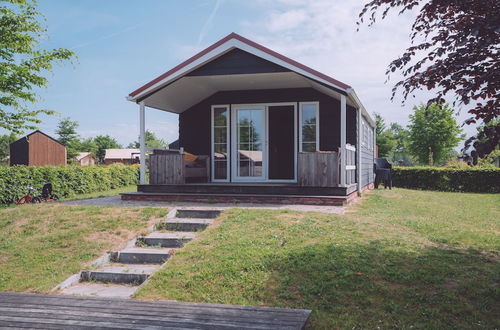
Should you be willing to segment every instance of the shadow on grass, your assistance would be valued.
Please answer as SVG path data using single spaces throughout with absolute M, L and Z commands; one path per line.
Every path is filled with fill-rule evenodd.
M 289 307 L 313 309 L 313 315 L 308 327 L 315 328 L 411 328 L 436 329 L 459 328 L 498 328 L 500 311 L 498 304 L 500 297 L 498 288 L 500 269 L 498 261 L 471 250 L 467 251 L 435 248 L 411 249 L 394 246 L 388 247 L 385 242 L 374 241 L 365 245 L 339 246 L 333 244 L 318 244 L 299 249 L 291 249 L 283 255 L 270 257 L 267 261 L 274 274 L 268 285 L 270 302 Z

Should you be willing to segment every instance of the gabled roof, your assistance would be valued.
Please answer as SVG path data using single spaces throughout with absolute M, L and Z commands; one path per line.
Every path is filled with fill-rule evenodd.
M 180 113 L 195 104 L 218 91 L 257 89 L 298 88 L 311 87 L 323 93 L 339 99 L 341 95 L 347 96 L 347 104 L 361 109 L 363 115 L 372 126 L 374 122 L 362 104 L 351 86 L 300 63 L 235 33 L 232 33 L 132 92 L 127 96 L 127 100 L 138 103 L 143 101 L 145 106 L 175 113 Z M 236 74 L 199 76 L 193 75 L 191 73 L 235 49 L 238 49 L 265 60 L 285 69 L 267 73 L 245 74 Z
M 37 133 L 39 133 L 54 141 L 59 144 L 65 147 L 65 145 L 61 143 L 61 142 L 54 138 L 39 130 L 35 130 L 29 134 L 11 143 L 15 143 L 19 141 L 25 139 L 27 139 L 31 136 Z
M 188 72 L 233 48 L 238 48 L 247 51 L 261 57 L 265 56 L 267 60 L 290 69 L 300 74 L 303 74 L 317 80 L 342 90 L 346 90 L 351 88 L 350 86 L 333 78 L 289 58 L 257 43 L 243 37 L 235 33 L 232 33 L 188 59 L 180 64 L 130 93 L 128 99 L 135 100 L 168 82 L 169 80 L 176 79 Z M 194 63 L 203 59 L 203 63 Z M 194 66 L 192 64 L 199 64 Z
M 122 149 L 105 149 L 105 159 L 133 159 L 137 157 L 139 157 L 140 149 L 130 148 L 126 148 Z
M 94 155 L 90 152 L 81 152 L 75 157 L 77 161 L 79 161 L 88 156 L 89 156 L 89 155 L 94 157 Z

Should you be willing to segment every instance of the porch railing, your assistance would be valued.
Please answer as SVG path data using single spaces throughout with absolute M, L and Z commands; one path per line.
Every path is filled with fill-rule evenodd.
M 179 152 L 158 152 L 156 151 L 150 155 L 149 170 L 149 184 L 181 184 L 185 183 L 183 154 Z
M 327 187 L 337 187 L 339 183 L 339 161 L 337 152 L 300 152 L 298 155 L 298 181 L 299 185 L 304 186 Z

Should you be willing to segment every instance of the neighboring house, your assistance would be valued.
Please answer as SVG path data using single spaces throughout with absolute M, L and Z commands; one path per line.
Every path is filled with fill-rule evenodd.
M 128 100 L 139 104 L 141 136 L 145 131 L 145 108 L 150 107 L 179 115 L 179 139 L 174 146 L 191 154 L 208 156 L 210 169 L 206 184 L 187 184 L 182 169 L 182 159 L 171 154 L 152 154 L 150 170 L 150 184 L 146 185 L 145 161 L 141 167 L 141 182 L 135 195 L 129 194 L 123 198 L 133 198 L 142 192 L 158 194 L 157 198 L 168 199 L 170 195 L 176 198 L 222 200 L 224 195 L 229 200 L 252 196 L 252 201 L 271 201 L 265 196 L 282 197 L 289 201 L 299 196 L 298 202 L 327 203 L 331 201 L 343 203 L 374 181 L 373 169 L 375 141 L 374 132 L 375 124 L 351 86 L 301 64 L 239 35 L 233 33 L 129 94 Z M 353 73 L 357 68 L 353 62 Z
M 59 165 L 67 165 L 66 152 L 66 147 L 57 140 L 38 130 L 10 144 L 10 165 L 23 165 L 36 166 Z
M 75 158 L 76 158 L 76 160 L 80 166 L 94 166 L 96 162 L 96 158 L 94 154 L 90 152 L 80 152 Z
M 105 149 L 104 165 L 108 165 L 118 163 L 126 164 L 127 165 L 139 163 L 140 155 L 140 150 L 132 148 L 127 148 L 125 149 Z

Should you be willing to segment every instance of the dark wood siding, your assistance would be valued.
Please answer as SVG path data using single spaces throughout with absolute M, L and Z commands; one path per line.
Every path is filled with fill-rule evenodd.
M 35 132 L 12 143 L 11 146 L 11 150 L 13 157 L 11 155 L 11 165 L 25 165 L 36 166 L 59 165 L 66 165 L 66 147 L 42 132 L 36 131 Z
M 261 58 L 239 49 L 234 49 L 186 75 L 189 76 L 201 76 L 216 75 L 239 74 L 271 73 L 274 72 L 289 72 L 290 70 L 271 62 Z
M 183 147 L 188 152 L 199 155 L 210 155 L 211 149 L 211 105 L 232 104 L 268 103 L 287 102 L 296 102 L 319 101 L 320 113 L 320 149 L 324 151 L 337 151 L 340 144 L 340 101 L 319 92 L 311 88 L 300 88 L 296 89 L 256 90 L 232 91 L 218 92 L 182 113 L 179 117 L 179 146 Z
M 346 143 L 356 146 L 357 136 L 357 111 L 354 107 L 348 106 L 347 105 L 346 114 Z
M 28 143 L 26 137 L 24 137 L 10 144 L 10 165 L 28 165 L 28 160 L 29 162 L 28 155 Z

